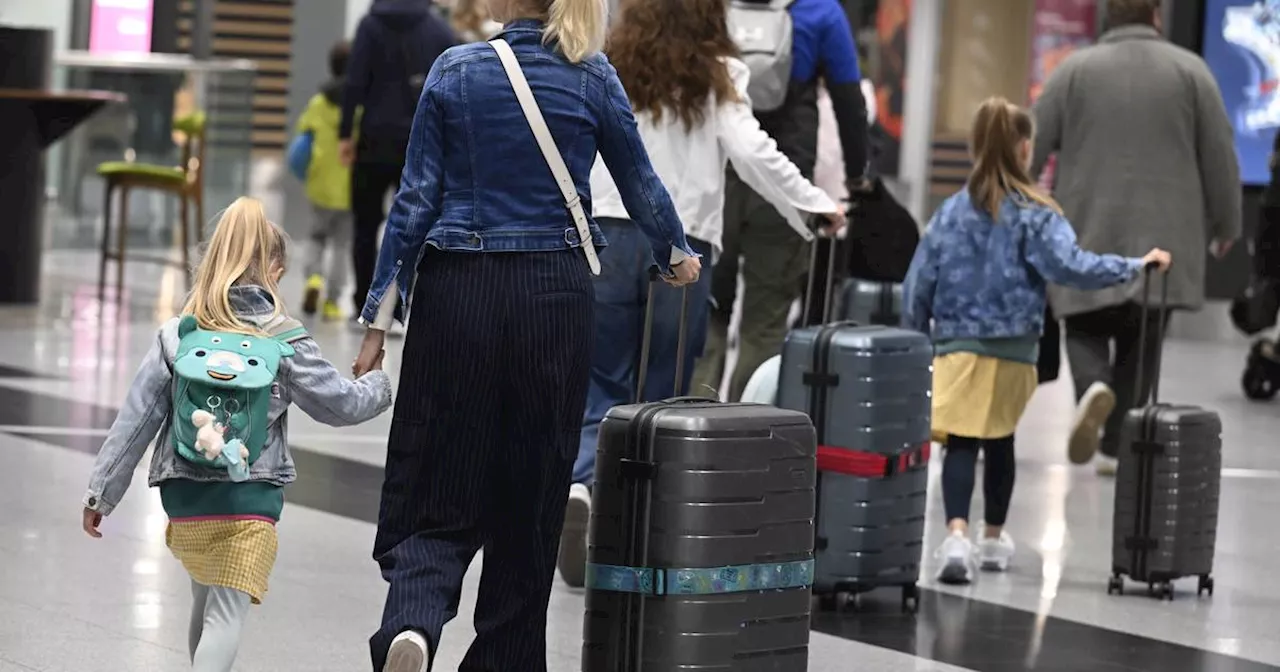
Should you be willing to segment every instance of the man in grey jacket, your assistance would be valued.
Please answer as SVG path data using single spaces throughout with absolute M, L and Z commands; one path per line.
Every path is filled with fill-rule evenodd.
M 1107 30 L 1098 43 L 1071 56 L 1053 73 L 1033 108 L 1038 127 L 1032 170 L 1038 176 L 1051 154 L 1057 153 L 1054 193 L 1080 238 L 1081 246 L 1095 252 L 1137 256 L 1156 246 L 1169 250 L 1175 261 L 1168 275 L 1170 307 L 1195 310 L 1204 303 L 1205 249 L 1224 256 L 1241 231 L 1241 188 L 1233 132 L 1217 84 L 1200 56 L 1167 42 L 1160 34 L 1160 0 L 1108 0 Z M 1052 308 L 1066 323 L 1067 351 L 1079 405 L 1069 445 L 1069 458 L 1076 464 L 1088 463 L 1100 449 L 1099 474 L 1113 474 L 1124 412 L 1145 403 L 1151 385 L 1137 380 L 1141 289 L 1137 283 L 1098 292 L 1051 288 Z M 1148 353 L 1158 346 L 1160 329 L 1153 323 L 1148 328 Z

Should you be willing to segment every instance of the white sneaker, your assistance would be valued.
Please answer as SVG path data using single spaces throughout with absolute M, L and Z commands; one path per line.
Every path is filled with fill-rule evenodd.
M 428 672 L 430 665 L 430 650 L 424 635 L 417 631 L 410 630 L 401 633 L 395 637 L 390 646 L 386 663 L 383 668 L 383 672 Z
M 1015 551 L 1015 544 L 1007 532 L 1002 531 L 998 539 L 983 538 L 979 543 L 980 567 L 983 571 L 1003 572 L 1007 570 L 1011 559 Z
M 584 484 L 574 483 L 570 488 L 558 556 L 558 566 L 562 579 L 571 587 L 579 588 L 584 587 L 586 564 L 587 538 L 591 506 L 591 492 Z
M 938 574 L 937 579 L 940 583 L 952 585 L 965 585 L 971 582 L 973 567 L 973 544 L 967 537 L 959 534 L 950 534 L 935 553 L 935 557 L 943 560 L 943 564 Z
M 1107 419 L 1115 408 L 1116 400 L 1114 391 L 1105 383 L 1095 382 L 1086 390 L 1078 406 L 1072 432 L 1068 444 L 1068 458 L 1074 464 L 1088 464 L 1097 452 L 1101 435 Z
M 1095 468 L 1098 475 L 1106 477 L 1114 477 L 1118 469 L 1118 459 L 1100 454 L 1095 458 Z

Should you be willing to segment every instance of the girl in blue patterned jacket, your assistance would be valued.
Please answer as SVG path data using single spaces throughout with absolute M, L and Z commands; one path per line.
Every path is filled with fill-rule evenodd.
M 1003 530 L 1015 478 L 1014 429 L 1037 384 L 1036 363 L 1045 310 L 1047 282 L 1083 289 L 1099 289 L 1133 280 L 1148 262 L 1167 269 L 1170 254 L 1156 248 L 1141 259 L 1096 254 L 1080 249 L 1071 226 L 1054 200 L 1039 191 L 1027 173 L 1032 152 L 1033 122 L 1028 112 L 999 97 L 985 100 L 974 119 L 970 141 L 974 167 L 968 186 L 944 202 L 935 214 L 917 250 L 905 283 L 904 325 L 932 335 L 935 346 L 932 424 L 935 437 L 946 437 L 942 488 L 950 534 L 937 553 L 943 563 L 938 579 L 945 583 L 969 583 L 975 550 L 968 536 L 968 521 L 979 447 L 984 451 L 985 529 L 979 544 L 980 565 L 984 570 L 1005 571 L 1014 551 L 1014 543 Z

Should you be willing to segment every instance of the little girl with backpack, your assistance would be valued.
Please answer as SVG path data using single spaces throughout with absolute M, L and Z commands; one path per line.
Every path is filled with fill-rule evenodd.
M 241 197 L 223 213 L 196 274 L 195 284 L 181 315 L 162 325 L 98 454 L 83 505 L 83 529 L 90 537 L 100 538 L 99 525 L 119 505 L 148 446 L 158 434 L 149 469 L 149 485 L 156 487 L 169 520 L 166 543 L 191 577 L 193 600 L 188 643 L 193 669 L 203 672 L 231 671 L 249 606 L 263 600 L 277 551 L 276 525 L 284 505 L 283 487 L 296 479 L 286 434 L 288 406 L 295 404 L 314 419 L 331 426 L 354 425 L 374 418 L 391 406 L 391 382 L 380 366 L 354 381 L 346 380 L 326 358 L 299 322 L 287 316 L 277 288 L 286 264 L 286 236 L 266 218 L 261 202 Z
M 1014 552 L 1014 543 L 1004 529 L 1016 473 L 1013 432 L 1037 384 L 1037 352 L 1045 315 L 1047 282 L 1086 290 L 1097 289 L 1132 281 L 1149 264 L 1166 270 L 1171 260 L 1169 253 L 1155 248 L 1141 259 L 1096 254 L 1080 249 L 1073 229 L 1054 200 L 1037 188 L 1027 171 L 1032 154 L 1033 122 L 1029 113 L 999 97 L 984 101 L 974 120 L 969 144 L 975 165 L 966 188 L 946 200 L 936 212 L 914 256 L 904 287 L 904 325 L 932 335 L 935 347 L 932 426 L 935 437 L 946 437 L 942 484 L 949 535 L 937 552 L 942 564 L 938 581 L 962 585 L 971 581 L 975 549 L 968 537 L 968 523 L 979 448 L 984 452 L 985 529 L 978 550 L 982 570 L 1004 571 Z

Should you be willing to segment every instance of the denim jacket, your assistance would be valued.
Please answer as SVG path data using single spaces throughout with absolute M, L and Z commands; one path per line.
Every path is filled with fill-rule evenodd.
M 416 112 L 401 184 L 388 218 L 373 282 L 361 318 L 367 323 L 375 322 L 378 309 L 390 287 L 398 291 L 405 306 L 424 245 L 457 252 L 521 252 L 563 250 L 582 245 L 559 188 L 531 131 L 495 50 L 488 43 L 474 43 L 449 49 L 432 65 Z M 574 181 L 586 212 L 592 212 L 589 176 L 598 153 L 616 181 L 628 213 L 647 236 L 657 265 L 667 272 L 674 247 L 691 256 L 678 212 L 647 157 L 627 95 L 605 56 L 599 53 L 578 64 L 571 64 L 544 42 L 541 23 L 524 19 L 510 23 L 499 37 L 511 44 Z M 588 227 L 597 249 L 608 244 L 593 220 Z
M 200 467 L 177 456 L 170 436 L 173 389 L 172 367 L 178 344 L 178 317 L 164 323 L 134 378 L 124 402 L 98 454 L 83 505 L 107 516 L 119 504 L 131 483 L 135 469 L 153 440 L 159 435 L 152 456 L 148 481 L 153 487 L 169 479 L 182 479 L 205 482 L 230 480 L 227 471 Z M 296 471 L 287 442 L 287 410 L 292 403 L 316 420 L 330 426 L 354 425 L 372 419 L 390 407 L 392 400 L 390 380 L 384 371 L 373 371 L 354 381 L 346 379 L 322 355 L 317 344 L 309 335 L 291 342 L 296 355 L 283 359 L 277 376 L 277 390 L 270 401 L 268 438 L 259 458 L 251 465 L 249 479 L 283 486 L 296 479 Z M 242 319 L 270 329 L 273 306 L 269 294 L 255 286 L 239 286 L 231 289 L 232 306 Z
M 1039 337 L 1043 328 L 1047 282 L 1083 290 L 1094 290 L 1131 281 L 1141 270 L 1143 260 L 1081 250 L 1069 221 L 1053 210 L 1017 195 L 1006 198 L 1000 207 L 999 222 L 973 204 L 967 188 L 947 199 L 934 215 L 916 251 L 904 285 L 903 326 L 927 333 L 931 331 L 935 342 L 956 339 L 981 339 Z

